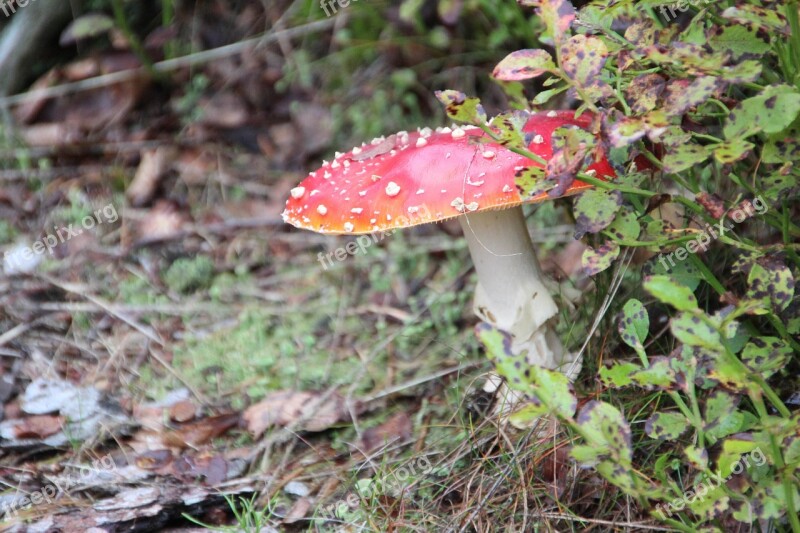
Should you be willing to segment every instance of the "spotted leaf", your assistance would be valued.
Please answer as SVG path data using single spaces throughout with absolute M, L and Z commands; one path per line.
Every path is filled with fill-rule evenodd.
M 758 28 L 771 31 L 777 31 L 789 36 L 790 31 L 785 17 L 781 11 L 765 7 L 761 7 L 750 4 L 738 4 L 735 6 L 726 8 L 721 14 L 722 17 L 742 25 Z
M 445 90 L 443 91 L 436 91 L 435 95 L 444 106 L 447 114 L 451 118 L 458 121 L 474 124 L 482 124 L 486 121 L 487 116 L 478 98 L 468 97 L 462 92 L 451 90 Z
M 509 54 L 495 66 L 492 75 L 495 79 L 506 81 L 516 81 L 534 78 L 546 73 L 556 71 L 556 66 L 551 56 L 547 51 L 540 49 L 521 49 L 513 52 Z
M 618 244 L 613 241 L 608 241 L 596 248 L 591 247 L 587 247 L 584 251 L 581 258 L 581 265 L 584 271 L 587 276 L 593 276 L 607 269 L 617 258 L 620 252 L 620 248 Z
M 580 35 L 574 35 L 565 41 L 560 48 L 561 66 L 565 74 L 581 87 L 586 87 L 594 85 L 601 80 L 598 79 L 608 56 L 608 49 L 601 39 L 592 36 Z
M 636 240 L 640 234 L 641 228 L 636 213 L 629 209 L 623 206 L 621 210 L 616 215 L 614 220 L 606 229 L 606 233 L 611 235 L 620 240 Z
M 636 299 L 631 299 L 626 302 L 623 308 L 621 317 L 618 323 L 618 331 L 623 341 L 629 346 L 644 354 L 644 348 L 643 343 L 647 336 L 649 329 L 649 316 L 646 309 L 640 301 Z
M 626 386 L 633 383 L 632 374 L 642 368 L 638 365 L 631 362 L 615 362 L 610 366 L 602 366 L 599 370 L 599 377 L 601 381 L 606 387 L 619 388 Z
M 672 173 L 677 173 L 692 167 L 706 160 L 712 154 L 712 150 L 708 147 L 692 143 L 680 145 L 672 147 L 665 155 L 663 162 L 665 172 Z
M 663 77 L 654 73 L 640 75 L 634 78 L 629 85 L 626 91 L 627 98 L 632 111 L 637 114 L 642 114 L 655 108 L 657 104 L 658 99 L 664 90 L 665 86 L 665 82 Z
M 674 367 L 675 360 L 665 357 L 651 357 L 648 366 L 636 372 L 631 375 L 632 380 L 639 386 L 649 390 L 655 389 L 664 390 L 673 390 L 678 388 L 684 378 L 680 376 Z
M 659 412 L 651 416 L 646 422 L 645 427 L 645 431 L 648 436 L 654 439 L 667 440 L 675 440 L 689 428 L 689 420 L 683 415 L 679 413 L 669 413 Z
M 635 493 L 635 485 L 632 478 L 633 472 L 631 465 L 632 454 L 631 433 L 629 425 L 618 409 L 610 404 L 598 401 L 591 401 L 583 407 L 577 418 L 577 422 L 586 441 L 587 446 L 593 448 L 598 453 L 592 453 L 582 447 L 573 457 L 586 459 L 593 456 L 598 462 L 594 465 L 597 471 L 610 482 L 630 494 Z
M 791 302 L 794 296 L 795 284 L 791 270 L 782 262 L 775 260 L 763 260 L 759 263 L 753 265 L 748 276 L 748 286 L 747 297 L 765 302 L 779 312 L 784 310 Z
M 708 467 L 708 451 L 704 448 L 699 447 L 692 445 L 688 445 L 683 450 L 684 454 L 689 462 L 695 469 L 703 471 Z
M 533 166 L 529 166 L 516 171 L 515 176 L 515 183 L 520 195 L 523 199 L 530 198 L 554 189 L 557 185 L 555 181 L 547 179 L 544 168 Z
M 697 309 L 698 303 L 691 289 L 679 283 L 667 276 L 660 275 L 656 275 L 646 278 L 643 284 L 644 289 L 662 302 L 670 305 L 680 311 L 689 311 Z
M 527 362 L 525 354 L 514 354 L 511 349 L 512 343 L 512 338 L 510 334 L 495 327 L 488 323 L 482 322 L 475 326 L 476 335 L 485 348 L 489 359 L 494 365 L 497 372 L 501 377 L 505 378 L 512 389 L 528 394 L 532 393 L 529 370 L 530 366 Z
M 716 390 L 706 399 L 703 419 L 705 422 L 704 430 L 707 434 L 716 439 L 722 438 L 742 430 L 743 416 L 736 416 L 736 408 L 739 402 L 739 396 L 727 392 L 723 390 Z
M 622 195 L 618 190 L 592 189 L 581 194 L 574 203 L 574 213 L 576 220 L 575 238 L 579 239 L 587 233 L 596 233 L 607 227 L 613 220 L 622 203 Z
M 683 311 L 671 320 L 670 327 L 672 332 L 675 337 L 686 345 L 702 347 L 714 352 L 722 350 L 722 342 L 718 331 L 711 326 L 705 321 L 695 314 Z
M 596 142 L 593 135 L 579 127 L 566 126 L 555 129 L 551 138 L 553 153 L 546 165 L 547 179 L 555 182 L 557 186 L 549 192 L 550 197 L 558 197 L 563 195 L 572 184 L 577 174 L 583 167 L 591 162 L 590 153 Z
M 700 482 L 684 494 L 684 499 L 692 512 L 700 517 L 704 520 L 712 520 L 716 518 L 729 508 L 730 503 L 730 499 L 723 488 L 710 480 L 706 480 Z
M 777 133 L 788 127 L 794 120 L 800 112 L 800 94 L 797 89 L 787 85 L 769 86 L 759 95 L 742 101 L 729 115 L 724 126 L 724 132 L 726 139 L 749 136 L 761 130 L 767 133 Z
M 569 379 L 565 374 L 534 365 L 530 366 L 530 379 L 533 384 L 536 398 L 548 409 L 546 410 L 563 418 L 571 418 L 574 414 L 577 408 L 577 399 L 573 392 L 572 384 Z
M 505 145 L 509 145 L 519 147 L 528 147 L 530 143 L 523 132 L 523 128 L 529 119 L 529 115 L 522 111 L 503 112 L 493 118 L 490 125 L 495 134 L 499 143 Z
M 713 50 L 726 50 L 730 52 L 733 59 L 737 59 L 744 55 L 762 55 L 770 50 L 769 38 L 761 38 L 754 29 L 740 25 L 733 25 L 724 27 L 718 26 L 715 33 L 708 42 Z
M 785 367 L 792 353 L 792 347 L 781 339 L 774 337 L 755 337 L 751 342 L 747 343 L 741 355 L 741 359 L 750 369 L 766 378 L 768 378 L 781 369 Z
M 730 164 L 740 160 L 747 156 L 755 146 L 755 145 L 741 138 L 736 138 L 716 145 L 715 144 L 713 153 L 718 162 L 725 164 Z
M 723 84 L 718 78 L 711 76 L 700 76 L 691 81 L 681 79 L 670 82 L 666 89 L 664 96 L 664 109 L 671 115 L 681 115 L 690 109 L 695 107 L 701 104 L 721 89 Z
M 537 3 L 539 7 L 537 11 L 538 15 L 545 25 L 546 30 L 539 36 L 539 40 L 547 44 L 554 44 L 559 45 L 566 39 L 566 34 L 570 28 L 575 18 L 575 10 L 569 0 L 541 0 Z

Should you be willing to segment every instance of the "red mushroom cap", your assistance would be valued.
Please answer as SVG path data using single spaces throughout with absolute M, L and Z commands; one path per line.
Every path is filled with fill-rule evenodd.
M 476 143 L 474 138 L 486 136 L 482 130 L 472 125 L 453 128 L 422 129 L 416 132 L 400 132 L 387 138 L 378 138 L 345 154 L 337 153 L 333 162 L 326 162 L 291 191 L 283 216 L 285 221 L 299 228 L 330 234 L 362 234 L 438 221 L 477 211 L 506 208 L 547 199 L 546 193 L 529 198 L 522 198 L 515 184 L 515 173 L 523 167 L 542 165 L 495 143 Z M 535 135 L 528 149 L 548 161 L 552 156 L 551 135 L 559 127 L 572 125 L 587 128 L 592 116 L 585 114 L 575 119 L 573 111 L 550 111 L 532 114 L 522 131 Z M 604 156 L 588 167 L 585 172 L 601 178 L 614 178 L 615 172 Z M 573 194 L 592 186 L 576 180 L 565 194 Z

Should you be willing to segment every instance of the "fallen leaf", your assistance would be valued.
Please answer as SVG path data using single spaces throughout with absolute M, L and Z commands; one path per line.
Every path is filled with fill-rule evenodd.
M 275 391 L 267 395 L 265 399 L 247 408 L 243 415 L 248 429 L 255 437 L 259 437 L 268 428 L 272 426 L 279 426 L 283 427 L 295 424 L 297 429 L 309 431 L 324 431 L 339 421 L 346 421 L 349 417 L 343 397 L 337 393 L 333 393 L 323 398 L 322 392 L 292 391 Z
M 412 436 L 413 425 L 411 420 L 405 412 L 400 412 L 379 425 L 365 430 L 362 435 L 360 441 L 360 450 L 364 452 L 368 452 L 395 442 L 408 440 Z
M 38 415 L 24 418 L 16 421 L 17 423 L 13 428 L 15 438 L 20 439 L 41 439 L 57 433 L 63 428 L 64 417 L 51 415 Z
M 134 178 L 126 190 L 126 196 L 133 207 L 140 207 L 152 199 L 161 180 L 170 169 L 177 152 L 172 146 L 159 146 L 159 148 L 143 150 L 141 156 L 141 161 L 138 167 Z

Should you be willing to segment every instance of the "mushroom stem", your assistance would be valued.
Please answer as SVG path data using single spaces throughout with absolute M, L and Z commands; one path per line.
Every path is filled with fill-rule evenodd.
M 572 365 L 573 357 L 565 351 L 558 337 L 547 322 L 557 314 L 558 308 L 545 285 L 525 221 L 521 206 L 509 209 L 469 213 L 459 218 L 479 279 L 476 289 L 473 308 L 476 315 L 482 320 L 510 333 L 513 338 L 512 351 L 517 354 L 527 351 L 529 363 L 566 372 L 572 379 L 580 369 L 580 364 Z

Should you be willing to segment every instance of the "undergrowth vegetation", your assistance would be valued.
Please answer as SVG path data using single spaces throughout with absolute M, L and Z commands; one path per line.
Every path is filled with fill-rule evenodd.
M 563 91 L 580 102 L 577 112 L 595 112 L 593 132 L 564 127 L 554 133 L 555 156 L 546 163 L 526 149 L 530 141 L 522 130 L 528 114 L 508 111 L 489 121 L 478 99 L 453 90 L 437 94 L 452 118 L 481 127 L 496 141 L 543 164 L 519 171 L 516 185 L 525 198 L 565 190 L 576 178 L 598 186 L 573 201 L 577 238 L 586 235 L 591 245 L 581 258 L 585 271 L 611 283 L 635 262 L 642 265 L 622 283 L 631 298 L 613 300 L 608 316 L 616 316 L 615 357 L 574 388 L 563 374 L 524 365 L 524 357 L 511 354 L 508 334 L 481 323 L 476 329 L 499 373 L 528 397 L 530 403 L 511 417 L 520 425 L 547 414 L 558 418 L 570 436 L 572 459 L 594 470 L 655 519 L 680 531 L 719 531 L 737 522 L 767 529 L 800 531 L 800 415 L 797 408 L 800 302 L 795 296 L 795 280 L 800 272 L 798 209 L 799 184 L 800 40 L 797 2 L 741 3 L 723 9 L 691 7 L 690 15 L 670 24 L 640 3 L 596 2 L 576 12 L 567 0 L 531 2 L 547 29 L 539 40 L 553 49 L 524 49 L 511 53 L 496 66 L 493 77 L 512 84 L 513 96 L 525 91 L 536 109 Z M 581 171 L 602 150 L 616 165 L 618 178 L 610 184 Z

